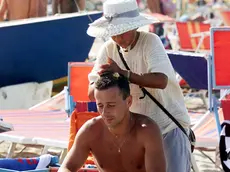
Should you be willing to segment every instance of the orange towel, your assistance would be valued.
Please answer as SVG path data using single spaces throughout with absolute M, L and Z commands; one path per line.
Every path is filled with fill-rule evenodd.
M 94 117 L 98 116 L 100 115 L 96 112 L 77 112 L 77 110 L 74 110 L 71 116 L 70 123 L 70 131 L 69 138 L 68 151 L 70 150 L 74 142 L 75 138 L 76 135 L 78 131 L 83 124 L 90 119 Z M 93 158 L 91 154 L 90 154 L 86 162 L 86 164 L 94 164 Z

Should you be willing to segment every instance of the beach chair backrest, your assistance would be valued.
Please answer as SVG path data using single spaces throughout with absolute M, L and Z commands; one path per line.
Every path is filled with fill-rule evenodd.
M 206 24 L 198 22 L 176 22 L 176 25 L 180 43 L 181 50 L 191 50 L 189 51 L 195 50 L 198 46 L 199 42 L 202 41 L 200 48 L 200 50 L 209 50 L 210 48 L 210 40 L 209 36 L 205 37 L 203 41 L 201 40 L 201 36 L 194 37 L 190 37 L 193 35 L 191 34 L 196 34 L 200 33 L 202 36 L 202 32 L 206 32 L 210 30 L 210 24 Z
M 81 109 L 77 108 L 72 112 L 70 119 L 70 129 L 68 147 L 68 152 L 71 149 L 74 143 L 75 138 L 78 131 L 82 126 L 84 123 L 93 118 L 99 116 L 99 113 L 97 112 L 92 112 L 94 111 L 88 112 L 90 111 L 83 111 L 85 110 L 78 112 L 80 111 L 77 111 Z M 94 164 L 94 160 L 92 154 L 90 153 L 86 161 L 85 160 L 85 164 Z M 86 101 L 85 103 L 87 103 Z
M 222 18 L 224 25 L 229 26 L 230 26 L 230 10 L 223 10 L 225 11 L 220 11 L 220 14 Z
M 211 28 L 211 53 L 212 59 L 211 57 L 212 69 L 212 81 L 213 89 L 229 89 L 230 87 L 230 39 L 230 27 L 224 27 L 220 28 Z
M 88 84 L 89 86 L 88 75 L 92 69 L 94 64 L 92 63 L 80 62 L 72 62 L 68 64 L 68 81 L 69 95 L 73 98 L 68 101 L 70 101 L 70 105 L 77 104 L 75 105 L 77 106 L 69 108 L 71 109 L 69 113 L 71 113 L 70 120 L 69 140 L 68 147 L 68 151 L 70 150 L 74 142 L 76 135 L 78 131 L 84 123 L 90 119 L 99 115 L 97 112 L 96 103 L 94 102 L 90 102 L 89 98 L 88 97 Z M 89 155 L 85 163 L 86 164 L 94 164 L 93 158 L 92 155 Z
M 79 112 L 76 110 L 75 109 L 71 115 L 70 120 L 70 133 L 69 137 L 68 150 L 70 150 L 74 142 L 75 137 L 78 131 L 82 126 L 85 122 L 99 115 L 97 112 L 86 112 L 88 111 L 83 112 Z
M 68 85 L 70 96 L 73 96 L 73 100 L 74 102 L 81 101 L 89 101 L 88 94 L 88 87 L 89 83 L 88 79 L 88 75 L 92 69 L 93 67 L 93 63 L 79 62 L 72 62 L 68 64 Z

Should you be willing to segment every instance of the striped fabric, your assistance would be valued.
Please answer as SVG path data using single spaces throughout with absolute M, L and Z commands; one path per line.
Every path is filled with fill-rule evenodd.
M 76 104 L 76 108 L 77 112 L 97 112 L 96 102 L 77 102 Z
M 229 56 L 230 50 L 229 48 L 230 44 L 229 40 L 230 38 L 230 29 L 223 30 L 225 29 L 223 28 L 222 28 L 218 30 L 215 30 L 211 36 L 213 39 L 212 48 L 213 50 L 212 59 L 213 81 L 213 89 L 218 87 L 218 86 L 223 88 L 221 89 L 228 89 L 230 85 L 230 67 L 229 69 L 230 60 Z
M 63 110 L 64 112 L 65 108 L 65 92 L 63 91 L 53 97 L 34 106 L 30 108 L 30 110 L 47 111 L 59 110 Z
M 212 147 L 213 148 L 217 146 L 219 138 L 217 129 L 216 124 L 215 117 L 213 113 L 206 115 L 205 119 L 203 121 L 199 126 L 194 129 L 194 134 L 195 132 L 197 142 L 196 143 L 196 147 L 203 147 L 208 148 Z M 221 108 L 219 111 L 219 118 L 221 123 L 222 123 L 224 119 L 223 118 L 223 113 Z
M 64 107 L 64 94 L 60 94 L 55 97 L 45 102 L 35 106 L 30 109 L 32 110 L 8 110 L 0 111 L 0 116 L 7 122 L 13 125 L 14 130 L 12 131 L 0 134 L 0 140 L 4 140 L 18 143 L 29 144 L 39 144 L 43 145 L 59 147 L 63 148 L 67 148 L 69 140 L 69 124 L 67 114 L 63 111 L 62 111 L 60 107 Z M 97 112 L 96 102 L 86 102 L 80 101 L 76 103 L 76 108 L 77 112 Z
M 5 133 L 0 134 L 0 140 L 2 140 L 19 143 L 26 144 L 39 144 L 43 145 L 59 147 L 63 148 L 67 148 L 68 143 L 69 129 L 69 123 L 67 119 L 67 114 L 62 111 L 43 111 L 23 110 L 17 110 L 13 111 L 0 111 L 0 116 L 2 116 L 6 122 L 10 123 L 14 126 L 14 131 L 10 131 Z
M 190 118 L 191 124 L 191 126 L 195 125 L 201 118 L 204 114 L 202 113 L 190 111 L 188 113 Z
M 180 42 L 180 46 L 182 50 L 185 50 L 194 51 L 197 47 L 200 40 L 200 37 L 192 38 L 191 37 L 192 34 L 198 33 L 205 32 L 209 31 L 210 27 L 211 27 L 210 24 L 206 24 L 197 22 L 176 22 L 177 29 L 179 37 Z M 209 36 L 205 38 L 204 39 L 200 48 L 202 50 L 209 50 L 210 48 L 210 38 Z
M 224 23 L 226 26 L 230 26 L 230 11 L 228 10 L 222 10 L 224 11 L 220 11 L 220 14 Z

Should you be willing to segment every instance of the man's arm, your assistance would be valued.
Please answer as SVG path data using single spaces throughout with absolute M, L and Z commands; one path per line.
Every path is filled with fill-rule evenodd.
M 89 144 L 90 134 L 88 128 L 89 124 L 91 120 L 89 121 L 87 121 L 80 129 L 77 133 L 74 143 L 72 147 L 68 153 L 58 172 L 74 172 L 78 170 L 82 167 L 86 160 L 89 154 L 90 150 Z
M 146 172 L 166 172 L 166 162 L 164 153 L 163 146 L 162 136 L 160 131 L 156 123 L 153 121 L 149 119 L 149 121 L 145 124 L 147 125 L 143 125 L 142 136 L 141 136 L 144 142 L 145 154 L 145 164 Z

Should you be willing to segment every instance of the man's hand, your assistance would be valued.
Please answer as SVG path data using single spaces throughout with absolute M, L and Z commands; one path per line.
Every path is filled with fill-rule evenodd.
M 108 58 L 108 63 L 100 66 L 101 69 L 102 70 L 97 73 L 99 74 L 100 76 L 103 72 L 108 71 L 116 72 L 122 74 L 122 70 L 117 64 L 117 63 L 110 58 Z

